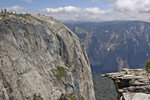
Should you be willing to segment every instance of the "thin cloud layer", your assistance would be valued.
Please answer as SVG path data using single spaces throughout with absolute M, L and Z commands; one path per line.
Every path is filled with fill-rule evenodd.
M 72 6 L 67 6 L 67 7 L 51 8 L 46 8 L 40 11 L 40 13 L 41 13 L 55 17 L 56 19 L 63 20 L 95 20 L 100 16 L 98 15 L 102 15 L 106 13 L 107 12 L 109 11 L 105 10 L 101 10 L 101 9 L 97 7 L 89 8 L 80 8 Z
M 21 0 L 28 3 L 31 3 L 33 1 L 31 0 Z
M 83 21 L 104 21 L 121 20 L 137 20 L 146 21 L 150 21 L 150 5 L 150 0 L 94 0 L 96 1 L 100 1 L 104 2 L 105 1 L 109 1 L 111 6 L 111 8 L 107 9 L 101 9 L 97 7 L 93 7 L 89 8 L 90 7 L 85 8 L 81 8 L 73 6 L 60 7 L 56 8 L 46 8 L 38 11 L 36 12 L 44 14 L 50 16 L 51 16 L 59 20 L 66 20 Z M 11 7 L 7 7 L 6 9 L 11 12 L 25 13 L 29 12 L 29 9 L 19 6 L 13 6 Z M 26 1 L 30 2 L 33 0 L 23 0 Z
M 115 3 L 115 5 L 118 10 L 125 11 L 140 12 L 149 12 L 150 10 L 150 0 L 117 0 Z
M 55 8 L 45 8 L 39 12 L 47 15 L 52 16 L 57 19 L 60 20 L 67 20 L 84 21 L 104 21 L 121 20 L 136 20 L 149 21 L 150 19 L 149 14 L 150 16 L 149 9 L 150 7 L 145 5 L 148 5 L 150 1 L 146 0 L 143 0 L 143 2 L 139 2 L 142 0 L 132 0 L 134 1 L 128 0 L 117 0 L 113 3 L 114 7 L 113 8 L 105 10 L 103 10 L 97 7 L 89 8 L 80 8 L 72 6 L 63 7 Z M 137 4 L 140 3 L 141 5 Z
M 12 7 L 8 7 L 4 8 L 8 10 L 6 11 L 12 12 L 25 13 L 26 13 L 30 10 L 29 9 L 19 6 L 13 6 Z
M 55 13 L 68 12 L 68 13 L 71 12 L 77 12 L 81 9 L 76 7 L 70 6 L 66 6 L 68 7 L 64 7 L 54 8 L 47 8 L 43 9 L 43 11 L 49 13 L 50 12 L 51 13 Z

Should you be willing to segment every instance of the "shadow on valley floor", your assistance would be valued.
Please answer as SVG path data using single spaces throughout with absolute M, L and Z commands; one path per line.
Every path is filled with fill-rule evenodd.
M 117 94 L 114 86 L 113 81 L 107 78 L 101 77 L 101 74 L 93 74 L 94 89 L 95 90 L 96 100 L 116 100 L 117 96 Z

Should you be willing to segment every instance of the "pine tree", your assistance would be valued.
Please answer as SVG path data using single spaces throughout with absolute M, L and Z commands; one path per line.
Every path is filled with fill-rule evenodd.
M 149 59 L 146 65 L 146 68 L 145 68 L 148 73 L 150 73 L 150 59 Z
M 150 73 L 150 59 L 147 61 L 146 68 L 145 67 L 147 74 L 149 81 L 149 85 L 150 83 L 150 77 L 149 79 Z

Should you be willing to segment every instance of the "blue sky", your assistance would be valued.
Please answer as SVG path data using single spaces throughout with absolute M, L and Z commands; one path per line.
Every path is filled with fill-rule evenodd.
M 103 21 L 122 20 L 135 20 L 150 21 L 150 0 L 0 0 L 0 9 L 6 8 L 8 11 L 20 13 L 40 13 L 44 14 L 48 16 L 51 16 L 59 20 L 66 20 L 85 21 Z
M 106 0 L 107 1 L 95 0 L 91 1 L 93 0 L 1 0 L 0 3 L 0 8 L 2 8 L 14 6 L 21 6 L 29 9 L 33 12 L 34 12 L 41 9 L 48 8 L 55 8 L 69 6 L 73 6 L 82 8 L 91 7 L 98 7 L 102 9 L 106 9 L 109 8 L 108 4 L 110 3 Z

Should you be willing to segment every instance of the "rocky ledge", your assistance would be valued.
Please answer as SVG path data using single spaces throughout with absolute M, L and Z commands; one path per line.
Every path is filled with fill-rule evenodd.
M 114 83 L 117 91 L 118 93 L 118 95 L 117 100 L 150 100 L 150 86 L 149 81 L 148 74 L 147 74 L 145 69 L 122 69 L 122 71 L 120 72 L 113 73 L 109 73 L 101 76 L 106 77 L 107 77 L 113 80 Z

